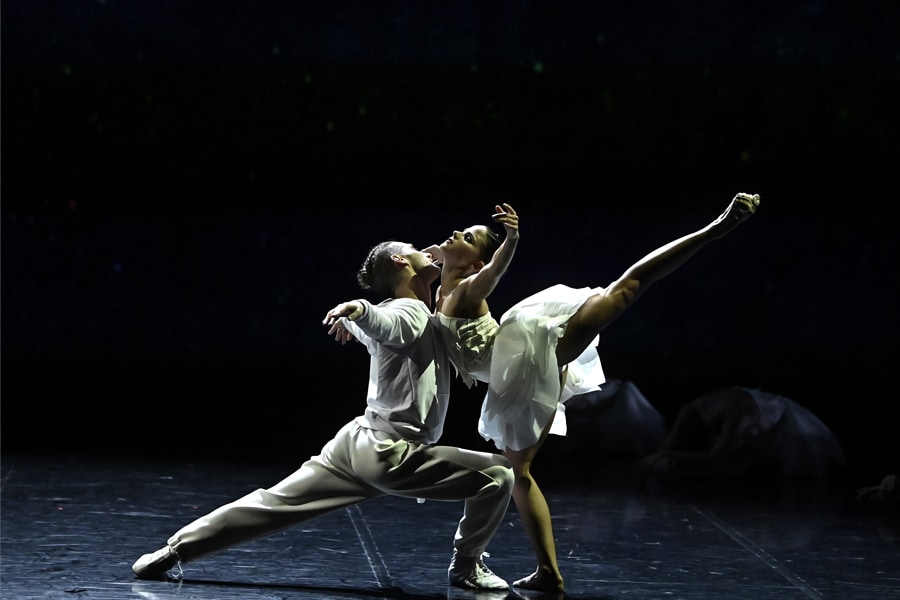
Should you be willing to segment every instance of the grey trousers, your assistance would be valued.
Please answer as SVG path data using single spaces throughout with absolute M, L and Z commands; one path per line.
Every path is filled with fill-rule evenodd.
M 315 456 L 303 463 L 299 469 L 268 489 L 258 489 L 199 518 L 180 529 L 167 542 L 182 561 L 187 562 L 247 541 L 274 533 L 326 513 L 364 501 L 386 495 L 446 501 L 465 501 L 463 513 L 454 538 L 453 547 L 461 557 L 478 557 L 483 553 L 503 519 L 510 500 L 514 479 L 510 463 L 501 455 L 446 446 L 430 446 L 392 437 L 388 434 L 371 430 L 351 421 Z

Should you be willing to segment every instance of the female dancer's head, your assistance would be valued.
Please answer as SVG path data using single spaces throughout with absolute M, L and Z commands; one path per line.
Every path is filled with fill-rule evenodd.
M 481 267 L 490 261 L 502 241 L 501 236 L 485 225 L 474 225 L 461 231 L 455 230 L 451 236 L 440 245 L 443 254 L 444 264 L 450 263 L 458 265 L 469 263 L 481 263 Z

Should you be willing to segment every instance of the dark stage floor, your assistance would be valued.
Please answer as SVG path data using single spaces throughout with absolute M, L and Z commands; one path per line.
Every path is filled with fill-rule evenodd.
M 295 528 L 185 565 L 183 582 L 136 580 L 129 567 L 138 556 L 160 547 L 171 533 L 192 519 L 255 488 L 274 484 L 293 467 L 109 458 L 5 455 L 2 459 L 2 524 L 0 597 L 11 600 L 36 598 L 252 600 L 261 599 L 481 599 L 518 598 L 519 594 L 475 594 L 449 587 L 445 581 L 451 542 L 462 504 L 383 498 L 333 513 Z M 626 466 L 605 462 L 589 477 L 549 480 L 543 485 L 553 511 L 561 565 L 569 588 L 564 598 L 591 600 L 626 598 L 655 599 L 900 599 L 900 531 L 897 510 L 860 504 L 853 490 L 839 486 L 802 483 L 771 485 L 647 487 L 638 484 Z M 488 565 L 509 580 L 525 575 L 534 565 L 513 504 L 492 544 Z

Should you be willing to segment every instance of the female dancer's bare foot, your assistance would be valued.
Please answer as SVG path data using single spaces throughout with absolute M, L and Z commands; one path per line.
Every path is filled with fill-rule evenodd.
M 760 196 L 757 194 L 738 193 L 733 200 L 737 213 L 735 216 L 738 220 L 743 220 L 754 214 L 759 206 L 760 202 Z
M 718 238 L 723 237 L 734 228 L 754 214 L 758 208 L 760 203 L 760 198 L 758 194 L 754 194 L 738 193 L 732 200 L 725 212 L 708 226 L 712 231 L 713 237 Z
M 560 576 L 555 576 L 543 569 L 539 569 L 528 576 L 515 581 L 512 586 L 524 589 L 549 593 L 558 592 L 564 592 L 564 579 Z

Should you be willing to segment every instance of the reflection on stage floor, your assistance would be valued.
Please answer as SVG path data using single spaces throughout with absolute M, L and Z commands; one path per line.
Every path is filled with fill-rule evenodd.
M 436 599 L 565 598 L 585 600 L 638 599 L 900 599 L 900 549 L 898 545 L 898 510 L 862 505 L 851 488 L 807 482 L 771 484 L 650 486 L 637 481 L 627 465 L 611 462 L 584 469 L 576 476 L 545 478 L 543 487 L 552 509 L 560 561 L 568 590 L 562 597 L 515 591 L 483 595 L 449 587 L 446 576 L 452 537 L 463 505 L 385 497 L 334 512 L 296 527 L 183 565 L 182 581 L 140 581 L 129 568 L 141 554 L 158 549 L 172 532 L 197 516 L 258 487 L 268 487 L 293 467 L 205 461 L 180 462 L 124 458 L 13 455 L 2 457 L 1 597 L 13 600 L 38 598 L 251 600 L 298 599 Z M 513 503 L 489 550 L 488 566 L 510 581 L 528 573 L 535 564 Z

